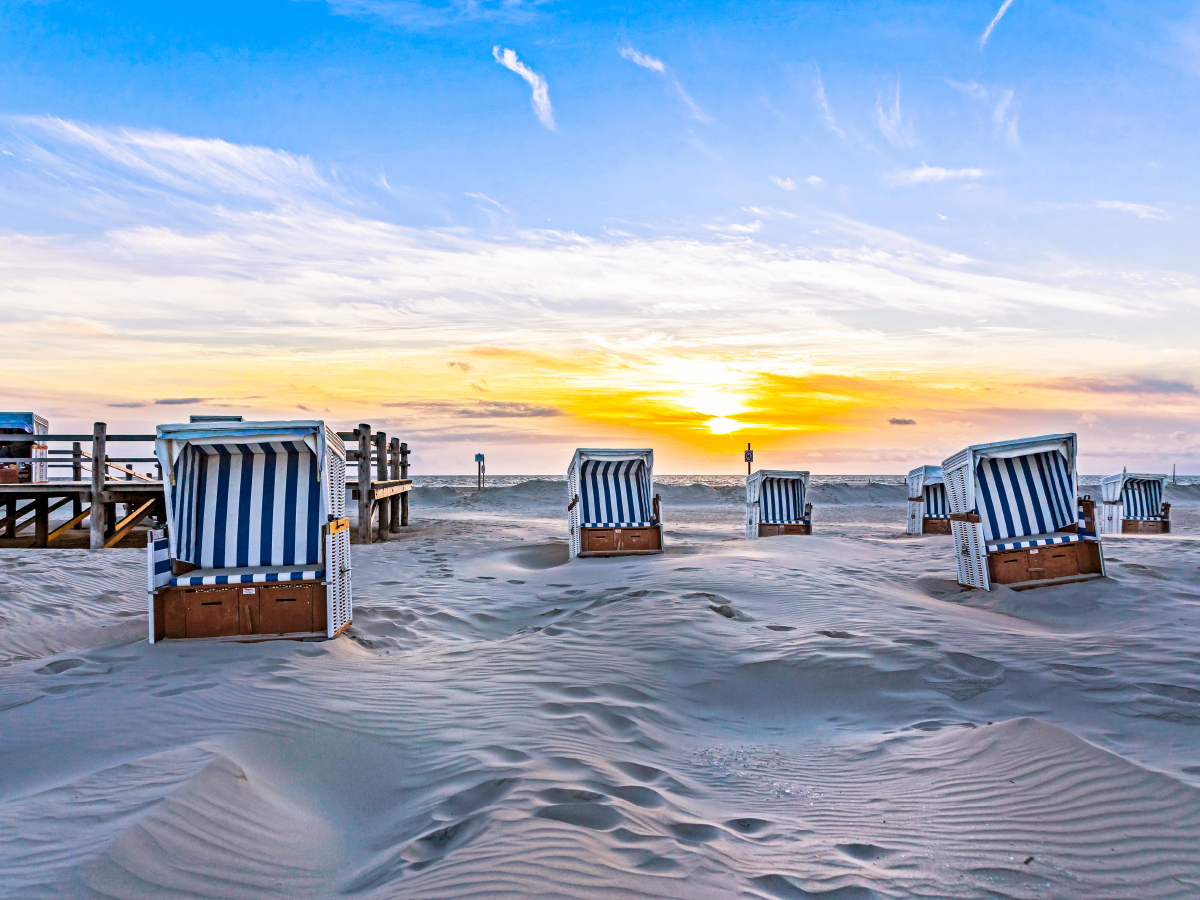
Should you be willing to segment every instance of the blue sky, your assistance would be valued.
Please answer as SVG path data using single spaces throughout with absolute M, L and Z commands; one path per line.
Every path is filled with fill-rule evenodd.
M 885 377 L 891 370 L 923 373 L 926 384 L 945 382 L 947 354 L 973 358 L 966 388 L 1002 392 L 1013 373 L 1062 380 L 1094 377 L 1083 401 L 1039 398 L 1036 406 L 1089 416 L 1064 425 L 1095 432 L 1094 443 L 1162 465 L 1170 458 L 1200 459 L 1196 189 L 1200 137 L 1200 3 L 847 3 L 641 5 L 385 2 L 384 0 L 206 4 L 4 3 L 0 22 L 0 207 L 23 284 L 0 301 L 27 327 L 23 344 L 33 357 L 70 346 L 52 309 L 84 331 L 118 332 L 142 343 L 147 357 L 172 353 L 172 316 L 195 340 L 188 347 L 216 353 L 231 333 L 240 347 L 283 346 L 296 359 L 361 305 L 362 281 L 386 321 L 387 350 L 406 360 L 428 353 L 453 374 L 458 356 L 495 344 L 508 352 L 618 357 L 616 346 L 645 345 L 601 375 L 591 368 L 573 398 L 556 398 L 561 415 L 501 416 L 496 428 L 547 443 L 545 466 L 576 439 L 626 437 L 617 414 L 580 424 L 589 377 L 611 385 L 623 365 L 642 381 L 709 398 L 691 405 L 728 409 L 717 418 L 753 424 L 765 374 Z M 997 419 L 972 412 L 1004 405 L 994 396 L 951 411 L 941 402 L 919 399 L 919 425 L 902 439 L 853 419 L 816 444 L 789 431 L 779 452 L 823 452 L 847 468 L 954 450 L 958 437 L 941 437 L 955 421 L 963 429 L 1041 428 L 1058 420 L 1019 411 Z M 519 365 L 496 371 L 488 384 L 406 376 L 425 416 L 475 402 L 523 403 L 538 399 Z M 220 316 L 220 332 L 192 319 L 197 303 L 262 286 L 259 302 L 276 304 L 314 331 L 269 335 L 270 325 L 244 312 L 245 297 Z M 160 328 L 139 332 L 135 307 L 113 312 L 114 286 L 170 277 L 177 306 L 153 293 Z M 62 418 L 131 399 L 56 386 L 48 369 L 33 392 Z M 172 392 L 243 403 L 229 386 L 190 389 L 187 372 L 144 374 L 146 397 Z M 385 400 L 348 383 L 330 410 L 385 415 Z M 773 310 L 810 318 L 778 330 L 769 315 L 741 330 L 736 346 L 710 332 L 741 329 L 744 311 Z M 679 465 L 704 466 L 721 448 L 680 437 Z M 486 432 L 431 425 L 429 442 L 481 443 Z M 593 307 L 615 301 L 604 280 L 621 271 L 621 316 L 607 325 Z M 536 255 L 553 245 L 553 260 L 585 247 L 591 264 L 559 271 Z M 668 378 L 645 346 L 671 346 L 678 370 Z M 380 259 L 403 256 L 406 284 L 371 268 Z M 771 275 L 782 255 L 806 274 Z M 351 348 L 371 320 L 333 342 Z M 431 262 L 450 240 L 457 262 Z M 61 260 L 70 260 L 71 286 L 63 285 Z M 737 402 L 710 402 L 728 387 Z

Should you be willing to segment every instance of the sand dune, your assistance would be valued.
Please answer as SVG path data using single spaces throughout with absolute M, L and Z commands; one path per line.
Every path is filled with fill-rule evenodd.
M 903 514 L 876 485 L 823 498 L 812 538 L 740 539 L 740 501 L 711 488 L 675 492 L 664 556 L 568 562 L 560 513 L 562 482 L 533 483 L 519 492 L 414 497 L 414 527 L 400 539 L 354 549 L 356 618 L 348 636 L 330 643 L 145 644 L 141 555 L 134 551 L 0 551 L 0 897 L 747 897 L 1182 898 L 1200 895 L 1200 573 L 1194 524 L 1167 538 L 1106 540 L 1110 579 L 1028 593 L 964 591 L 956 585 L 948 537 L 903 537 Z M 1185 521 L 1200 509 L 1186 491 L 1173 502 Z

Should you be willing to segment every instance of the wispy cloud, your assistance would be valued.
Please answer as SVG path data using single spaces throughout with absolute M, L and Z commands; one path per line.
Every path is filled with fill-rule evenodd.
M 502 204 L 486 195 L 480 192 L 464 192 L 464 195 L 472 198 L 481 200 L 494 205 L 505 212 L 509 212 L 508 208 Z
M 790 177 L 786 178 L 782 178 L 778 176 L 771 176 L 770 180 L 783 190 L 794 191 L 796 187 L 794 180 Z
M 985 47 L 994 29 L 1004 15 L 1012 4 L 1014 0 L 1004 0 L 998 11 L 985 30 L 979 41 L 980 51 Z
M 400 408 L 420 413 L 475 419 L 504 418 L 545 418 L 565 415 L 564 411 L 554 406 L 523 402 L 478 400 L 474 401 L 428 400 L 424 401 L 402 401 L 386 402 L 381 405 L 390 408 Z
M 911 125 L 905 122 L 902 113 L 900 101 L 900 85 L 898 81 L 894 86 L 889 88 L 889 95 L 886 104 L 881 96 L 877 98 L 877 123 L 880 130 L 891 144 L 897 146 L 905 147 L 913 146 L 916 142 Z
M 814 80 L 814 98 L 819 112 L 826 127 L 841 138 L 845 138 L 845 134 L 838 125 L 832 112 L 826 93 L 820 69 L 814 66 L 815 73 Z
M 822 177 L 815 175 L 810 175 L 803 180 L 810 185 L 815 186 L 820 186 L 826 184 Z
M 993 111 L 992 117 L 993 123 L 997 131 L 1003 133 L 1007 142 L 1012 145 L 1020 144 L 1020 139 L 1017 127 L 1017 114 L 1011 108 L 1014 95 L 1014 91 L 1010 89 L 1003 92 L 999 101 Z
M 885 181 L 894 186 L 962 180 L 976 180 L 988 174 L 986 170 L 978 168 L 967 168 L 951 169 L 940 167 L 932 167 L 923 162 L 919 167 L 912 169 L 897 169 L 885 175 Z
M 664 63 L 660 60 L 651 56 L 642 53 L 627 44 L 618 50 L 622 57 L 630 61 L 643 68 L 661 73 L 665 72 L 665 68 Z
M 1165 379 L 1146 376 L 1130 376 L 1122 378 L 1109 379 L 1099 378 L 1064 378 L 1051 382 L 1051 386 L 1059 390 L 1093 393 L 1151 394 L 1184 394 L 1193 395 L 1199 393 L 1195 384 L 1177 379 Z
M 907 426 L 915 425 L 917 424 L 916 420 L 909 418 L 890 418 L 888 421 L 890 425 Z
M 1094 207 L 1101 209 L 1112 209 L 1130 213 L 1140 218 L 1149 219 L 1158 219 L 1163 218 L 1164 210 L 1160 208 L 1149 205 L 1119 201 L 1094 201 Z
M 982 101 L 987 99 L 987 91 L 985 87 L 977 82 L 973 81 L 969 82 L 958 82 L 951 80 L 947 80 L 947 84 L 954 89 L 974 99 Z
M 538 118 L 547 129 L 553 131 L 556 127 L 550 100 L 548 94 L 548 85 L 545 78 L 532 70 L 520 61 L 515 51 L 495 45 L 492 53 L 498 63 L 523 78 L 530 86 L 532 90 L 531 104 Z
M 309 157 L 258 146 L 234 144 L 218 139 L 188 137 L 168 132 L 92 126 L 50 116 L 38 117 L 10 117 L 5 120 L 24 133 L 43 139 L 38 145 L 29 144 L 31 152 L 46 165 L 54 165 L 51 156 L 63 154 L 77 157 L 77 149 L 88 151 L 85 164 L 68 166 L 73 174 L 91 179 L 101 175 L 99 162 L 107 173 L 119 172 L 122 180 L 132 176 L 187 195 L 207 197 L 222 194 L 272 201 L 301 192 L 328 197 L 342 193 L 336 185 L 319 173 Z
M 667 71 L 668 67 L 662 60 L 642 53 L 628 44 L 618 50 L 621 56 L 642 68 L 659 73 L 670 79 L 671 84 L 677 96 L 693 119 L 708 124 L 712 124 L 712 119 L 707 113 L 685 90 L 677 77 Z
M 707 113 L 685 90 L 676 78 L 672 78 L 673 85 L 679 98 L 687 109 L 692 118 L 698 121 L 708 124 L 712 124 L 712 119 Z
M 359 18 L 373 18 L 398 26 L 415 29 L 440 27 L 466 21 L 526 22 L 535 16 L 532 7 L 537 4 L 515 0 L 442 0 L 436 3 L 426 3 L 419 0 L 328 0 L 329 9 L 336 14 Z
M 170 398 L 156 399 L 153 404 L 158 405 L 173 406 L 176 405 L 191 405 L 203 402 L 208 398 L 198 397 L 189 397 L 187 398 Z

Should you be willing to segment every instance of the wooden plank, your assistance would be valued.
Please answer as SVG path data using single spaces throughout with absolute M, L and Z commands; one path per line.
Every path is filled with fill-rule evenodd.
M 155 482 L 156 480 L 127 468 L 116 464 L 106 457 L 105 462 L 105 467 L 118 470 L 130 476 L 138 478 L 145 482 Z M 81 451 L 82 456 L 89 459 L 93 459 L 92 454 L 85 451 Z M 91 469 L 91 467 L 85 466 L 81 468 Z
M 47 536 L 47 543 L 51 542 L 78 524 L 90 514 L 90 506 L 89 509 L 84 510 L 76 515 L 66 523 L 58 527 Z
M 373 542 L 372 504 L 370 495 L 371 485 L 370 452 L 370 424 L 360 423 L 357 435 L 359 456 L 357 477 L 358 485 L 358 539 L 360 544 L 369 544 Z
M 14 500 L 9 502 L 9 506 L 13 511 L 9 512 L 0 524 L 0 528 L 2 528 L 8 532 L 7 537 L 15 537 L 18 529 L 17 524 L 21 517 L 34 510 L 36 505 L 36 501 L 31 502 L 26 506 L 22 508 L 17 508 L 18 504 Z
M 385 431 L 376 433 L 374 440 L 376 457 L 376 483 L 388 480 L 387 459 L 387 441 Z M 380 494 L 378 490 L 373 489 L 372 493 L 378 509 L 378 528 L 381 541 L 388 531 L 390 518 L 391 494 Z
M 400 462 L 399 476 L 401 480 L 408 480 L 409 476 L 409 464 L 408 460 L 409 450 L 408 446 L 406 442 L 401 442 L 399 446 Z M 400 496 L 401 509 L 400 514 L 400 527 L 407 527 L 409 524 L 409 497 L 407 492 Z
M 113 535 L 104 544 L 105 549 L 113 547 L 143 518 L 147 515 L 155 500 L 151 499 L 140 506 L 132 513 L 116 524 Z
M 14 495 L 19 498 L 26 494 L 30 498 L 41 495 L 56 496 L 80 495 L 85 498 L 90 497 L 92 493 L 90 482 L 75 482 L 64 481 L 56 482 L 14 484 L 0 484 L 0 495 Z M 162 481 L 140 482 L 110 481 L 106 483 L 105 494 L 143 496 L 162 495 Z
M 35 443 L 57 441 L 65 442 L 86 441 L 93 441 L 94 434 L 63 434 L 59 435 L 41 434 L 34 435 L 24 434 L 5 434 L 4 439 L 5 443 Z M 156 435 L 107 435 L 107 440 L 115 442 L 144 442 L 156 440 Z
M 412 489 L 411 482 L 399 483 L 376 483 L 372 490 L 372 495 L 373 499 L 378 500 L 392 497 L 406 493 Z
M 92 466 L 91 480 L 93 501 L 91 505 L 91 513 L 89 517 L 90 549 L 96 550 L 105 548 L 105 535 L 107 528 L 107 515 L 106 504 L 96 499 L 102 497 L 105 489 L 105 468 L 102 464 L 106 458 L 107 423 L 97 422 L 94 426 L 92 441 L 93 450 L 91 455 L 94 461 L 101 464 Z

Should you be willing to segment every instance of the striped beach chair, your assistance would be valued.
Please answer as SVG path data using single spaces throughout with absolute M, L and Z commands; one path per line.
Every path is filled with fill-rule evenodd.
M 806 502 L 809 472 L 805 471 L 773 470 L 760 470 L 747 477 L 746 486 L 746 537 L 751 539 L 788 534 L 811 535 L 811 503 Z
M 949 502 L 944 483 L 943 468 L 939 466 L 925 465 L 913 469 L 908 475 L 908 519 L 906 531 L 911 534 L 951 534 Z
M 662 552 L 663 542 L 660 497 L 653 492 L 653 451 L 648 449 L 577 449 L 568 469 L 568 523 L 570 534 L 570 558 L 656 554 Z
M 989 590 L 998 583 L 1017 589 L 1102 577 L 1105 571 L 1092 500 L 1078 498 L 1077 443 L 1076 434 L 1059 434 L 970 446 L 944 461 L 943 466 L 960 584 Z
M 1170 532 L 1170 504 L 1163 501 L 1163 497 L 1166 474 L 1123 473 L 1103 478 L 1101 485 L 1101 505 L 1098 518 L 1101 534 L 1165 534 Z
M 352 614 L 349 548 L 349 524 L 345 508 L 345 446 L 336 433 L 319 421 L 196 423 L 158 426 L 155 452 L 165 473 L 166 533 L 152 532 L 148 539 L 151 643 L 166 638 L 195 638 L 334 637 L 349 625 Z

